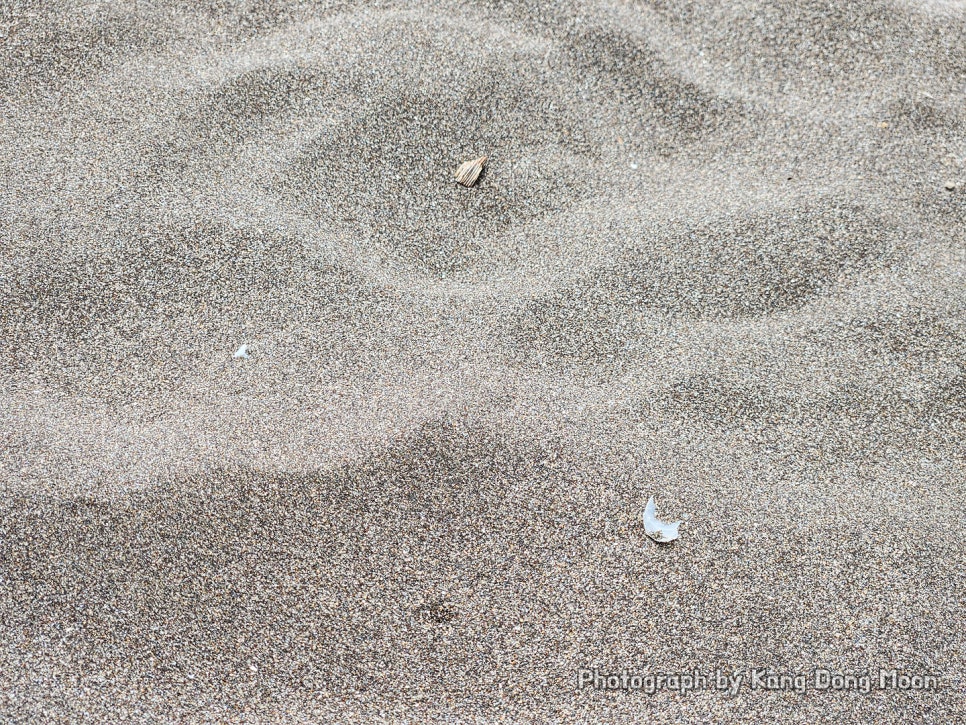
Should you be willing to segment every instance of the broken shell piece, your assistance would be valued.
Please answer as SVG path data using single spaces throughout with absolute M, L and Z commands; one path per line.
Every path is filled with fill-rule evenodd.
M 249 358 L 248 348 L 248 344 L 243 344 L 233 353 L 233 358 L 238 359 L 245 359 Z
M 487 156 L 481 156 L 480 158 L 470 161 L 465 162 L 459 166 L 456 172 L 456 181 L 460 184 L 466 187 L 472 187 L 479 177 L 487 160 Z
M 678 528 L 682 521 L 678 521 L 673 523 L 665 523 L 659 520 L 656 516 L 656 510 L 654 498 L 651 496 L 647 504 L 643 516 L 644 526 L 646 535 L 658 543 L 666 543 L 674 540 L 678 538 Z

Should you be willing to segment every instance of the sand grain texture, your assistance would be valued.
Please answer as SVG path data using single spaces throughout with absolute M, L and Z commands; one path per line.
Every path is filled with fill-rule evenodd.
M 966 723 L 964 428 L 966 424 L 966 10 L 960 2 L 357 2 L 24 2 L 0 7 L 0 721 L 21 722 L 719 722 Z M 575 687 L 579 667 L 659 672 L 767 667 L 777 672 L 892 670 L 942 676 L 942 691 L 613 693 Z M 678 541 L 660 547 L 646 538 L 640 514 L 652 494 L 664 519 L 684 519 Z M 486 155 L 486 169 L 471 190 L 453 182 L 460 163 Z

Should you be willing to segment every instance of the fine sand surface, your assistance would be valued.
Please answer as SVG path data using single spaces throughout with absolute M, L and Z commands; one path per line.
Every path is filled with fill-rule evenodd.
M 254 0 L 0 2 L 0 721 L 14 723 L 434 723 L 966 723 L 966 450 L 966 4 L 953 0 L 870 2 L 791 1 L 329 2 Z M 580 668 L 640 674 L 755 669 L 809 676 L 807 691 L 616 692 L 577 687 Z M 645 536 L 640 514 L 652 494 L 662 518 L 683 520 L 680 540 L 660 546 Z M 870 692 L 815 690 L 814 669 L 876 679 Z M 878 670 L 939 678 L 940 691 L 880 690 Z M 486 153 L 490 162 L 473 189 L 453 183 L 456 166 Z

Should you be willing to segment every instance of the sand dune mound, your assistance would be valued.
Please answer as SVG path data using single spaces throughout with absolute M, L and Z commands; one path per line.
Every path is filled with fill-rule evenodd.
M 612 352 L 635 341 L 635 327 L 648 318 L 684 317 L 724 319 L 766 315 L 800 308 L 816 296 L 858 281 L 866 274 L 884 267 L 900 252 L 903 241 L 911 239 L 911 234 L 865 206 L 822 199 L 806 204 L 716 220 L 670 236 L 656 235 L 637 240 L 615 262 L 594 270 L 568 287 L 528 303 L 508 326 L 508 343 L 512 349 L 527 354 L 538 352 L 544 356 L 588 356 L 607 348 Z

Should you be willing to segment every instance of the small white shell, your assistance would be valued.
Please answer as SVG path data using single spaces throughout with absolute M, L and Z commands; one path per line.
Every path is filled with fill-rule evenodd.
M 456 172 L 456 182 L 466 187 L 471 187 L 475 184 L 481 173 L 487 161 L 488 156 L 481 156 L 480 158 L 465 162 L 459 166 Z
M 654 497 L 650 496 L 643 515 L 644 526 L 646 535 L 658 543 L 666 543 L 674 540 L 679 537 L 678 528 L 682 521 L 678 521 L 673 523 L 664 523 L 657 518 Z
M 249 358 L 248 348 L 248 344 L 243 344 L 235 351 L 232 357 L 236 359 L 245 359 Z

